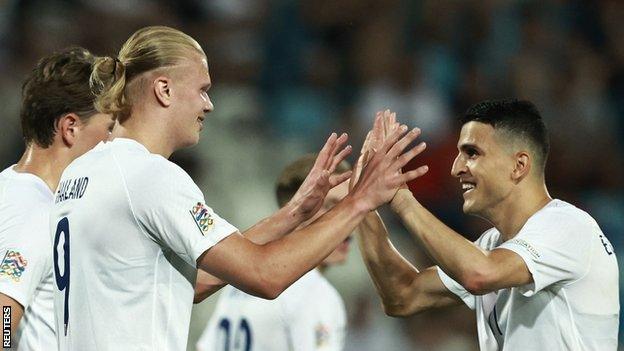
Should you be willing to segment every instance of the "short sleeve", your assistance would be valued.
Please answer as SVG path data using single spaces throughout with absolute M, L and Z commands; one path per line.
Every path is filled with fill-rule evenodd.
M 436 266 L 438 275 L 442 282 L 446 287 L 450 291 L 461 299 L 470 309 L 474 310 L 476 303 L 476 297 L 469 292 L 460 284 L 454 280 L 449 276 L 438 266 Z
M 590 251 L 590 245 L 589 240 L 592 229 L 590 223 L 585 221 L 583 216 L 576 216 L 557 210 L 550 210 L 531 218 L 516 236 L 498 247 L 511 250 L 520 256 L 524 261 L 533 278 L 533 283 L 518 287 L 519 291 L 525 296 L 529 297 L 540 291 L 554 284 L 566 284 L 577 280 L 583 277 L 589 269 Z
M 152 167 L 154 171 L 148 180 L 129 179 L 127 183 L 131 206 L 137 220 L 147 234 L 163 246 L 171 250 L 195 268 L 197 257 L 229 235 L 236 232 L 238 229 L 216 214 L 211 208 L 206 205 L 203 194 L 188 175 L 183 170 L 172 163 L 163 159 Z
M 38 286 L 47 275 L 51 274 L 51 247 L 48 223 L 48 211 L 33 218 L 13 218 L 14 222 L 12 226 L 3 232 L 0 241 L 0 292 L 19 302 L 25 310 L 30 304 Z

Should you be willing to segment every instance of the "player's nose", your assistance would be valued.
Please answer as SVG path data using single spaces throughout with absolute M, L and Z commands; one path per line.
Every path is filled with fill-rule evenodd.
M 214 105 L 209 97 L 206 100 L 204 105 L 203 108 L 204 113 L 209 113 L 213 111 L 214 109 Z
M 464 160 L 462 159 L 461 154 L 458 154 L 458 155 L 455 159 L 452 165 L 451 171 L 451 175 L 455 177 L 458 177 L 465 173 L 466 173 L 466 164 Z

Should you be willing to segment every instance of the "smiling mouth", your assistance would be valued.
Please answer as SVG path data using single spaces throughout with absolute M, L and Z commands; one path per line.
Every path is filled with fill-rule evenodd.
M 462 182 L 461 185 L 463 194 L 466 194 L 470 192 L 475 189 L 476 185 L 473 183 L 466 182 Z

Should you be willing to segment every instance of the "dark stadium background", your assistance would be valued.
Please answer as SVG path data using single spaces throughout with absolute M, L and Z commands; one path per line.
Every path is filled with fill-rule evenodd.
M 420 160 L 432 166 L 429 174 L 412 185 L 421 201 L 456 229 L 475 239 L 485 227 L 485 223 L 462 216 L 458 182 L 449 176 L 458 132 L 455 118 L 477 101 L 490 98 L 515 97 L 530 99 L 538 105 L 551 132 L 552 151 L 547 170 L 550 193 L 591 212 L 620 253 L 624 248 L 624 1 L 595 1 L 429 0 L 425 1 L 375 0 L 255 1 L 250 0 L 178 1 L 34 1 L 0 0 L 0 97 L 2 120 L 0 131 L 0 159 L 4 168 L 17 160 L 23 149 L 18 118 L 21 81 L 39 57 L 72 44 L 84 46 L 98 54 L 113 54 L 133 31 L 143 26 L 159 24 L 180 28 L 198 40 L 207 54 L 213 80 L 211 96 L 215 105 L 198 146 L 175 155 L 175 160 L 186 168 L 204 191 L 209 205 L 243 230 L 276 208 L 271 188 L 280 169 L 303 153 L 316 150 L 331 131 L 348 131 L 357 151 L 377 109 L 394 108 L 403 122 L 421 128 L 430 148 Z M 385 318 L 359 255 L 354 249 L 348 264 L 330 271 L 329 276 L 345 299 L 350 320 L 346 350 L 475 350 L 477 346 L 473 314 L 463 307 L 404 319 Z M 430 263 L 398 223 L 385 212 L 396 245 L 419 268 Z M 215 297 L 195 307 L 188 345 L 195 343 L 213 307 Z

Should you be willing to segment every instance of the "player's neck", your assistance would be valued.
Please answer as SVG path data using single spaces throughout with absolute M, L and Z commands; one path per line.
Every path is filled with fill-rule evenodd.
M 169 141 L 168 128 L 158 126 L 147 121 L 137 116 L 132 116 L 122 124 L 117 124 L 112 134 L 113 139 L 118 137 L 132 139 L 140 143 L 151 153 L 160 155 L 168 159 L 175 150 Z
M 53 193 L 56 189 L 63 171 L 72 160 L 68 153 L 61 150 L 53 145 L 47 148 L 43 148 L 33 143 L 26 147 L 26 150 L 17 164 L 14 168 L 15 171 L 21 173 L 31 173 L 42 179 L 48 186 Z
M 505 204 L 498 206 L 496 213 L 492 215 L 489 219 L 500 232 L 504 242 L 514 237 L 522 228 L 530 217 L 547 205 L 552 199 L 549 194 L 544 183 L 542 182 L 523 189 L 518 189 L 508 197 Z

